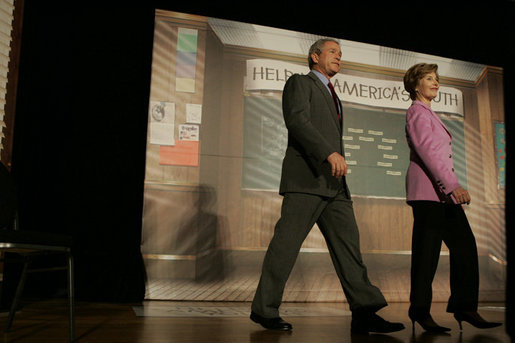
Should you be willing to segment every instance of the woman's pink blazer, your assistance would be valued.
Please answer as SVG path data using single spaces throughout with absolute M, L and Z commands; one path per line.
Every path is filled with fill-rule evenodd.
M 415 100 L 409 108 L 406 115 L 406 136 L 410 151 L 410 162 L 406 177 L 406 185 L 407 201 L 424 200 L 451 203 L 457 203 L 451 193 L 460 186 L 454 168 L 452 154 L 452 136 L 440 119 L 431 108 L 422 102 Z

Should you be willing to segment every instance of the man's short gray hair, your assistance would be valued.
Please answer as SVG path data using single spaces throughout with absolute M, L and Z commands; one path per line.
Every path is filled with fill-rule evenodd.
M 312 59 L 311 54 L 315 53 L 318 55 L 320 55 L 324 46 L 326 42 L 334 42 L 338 44 L 339 46 L 339 42 L 334 39 L 328 38 L 323 38 L 316 41 L 316 42 L 312 44 L 309 50 L 308 59 L 308 63 L 310 71 L 315 63 Z

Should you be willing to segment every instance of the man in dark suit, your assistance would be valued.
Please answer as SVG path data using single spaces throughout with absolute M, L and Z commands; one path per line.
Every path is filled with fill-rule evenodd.
M 311 72 L 306 75 L 295 74 L 288 79 L 283 92 L 283 114 L 288 133 L 288 144 L 282 167 L 280 194 L 284 196 L 280 217 L 264 259 L 261 278 L 252 305 L 251 319 L 268 329 L 291 330 L 293 326 L 280 318 L 279 310 L 285 285 L 304 240 L 315 223 L 317 223 L 327 243 L 330 255 L 352 312 L 351 332 L 356 333 L 381 332 L 392 332 L 404 329 L 404 324 L 385 321 L 375 313 L 388 304 L 379 289 L 370 283 L 365 266 L 362 261 L 359 245 L 359 233 L 355 218 L 350 194 L 345 178 L 347 171 L 342 138 L 341 104 L 335 93 L 329 79 L 340 71 L 341 50 L 338 42 L 331 39 L 323 39 L 314 43 L 310 49 L 308 59 Z

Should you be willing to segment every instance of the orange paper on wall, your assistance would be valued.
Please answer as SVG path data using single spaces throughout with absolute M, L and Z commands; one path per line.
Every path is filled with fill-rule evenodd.
M 163 165 L 170 165 L 193 166 L 198 166 L 199 160 L 199 141 L 186 141 L 176 140 L 176 146 L 160 146 L 160 156 L 159 163 Z

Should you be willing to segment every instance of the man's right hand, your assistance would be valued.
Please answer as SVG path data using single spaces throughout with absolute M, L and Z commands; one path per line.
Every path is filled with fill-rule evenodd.
M 342 176 L 347 174 L 347 164 L 344 157 L 340 154 L 336 152 L 335 152 L 330 155 L 327 159 L 331 166 L 331 172 L 332 176 L 338 177 L 342 177 Z

